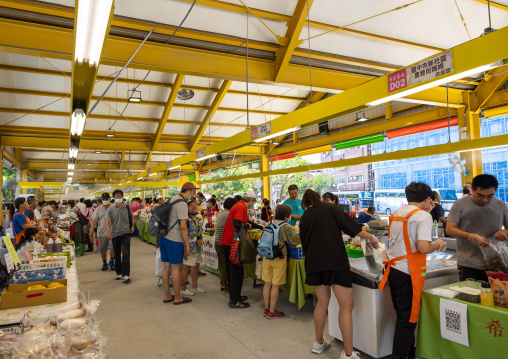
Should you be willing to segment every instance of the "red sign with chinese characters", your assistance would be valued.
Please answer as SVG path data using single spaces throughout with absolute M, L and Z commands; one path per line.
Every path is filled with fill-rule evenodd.
M 403 69 L 396 72 L 389 74 L 388 75 L 388 87 L 389 93 L 397 91 L 405 88 L 408 86 L 407 77 L 407 73 L 406 69 Z

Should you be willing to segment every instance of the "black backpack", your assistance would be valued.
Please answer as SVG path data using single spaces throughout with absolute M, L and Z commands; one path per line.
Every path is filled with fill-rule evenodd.
M 178 224 L 178 219 L 168 230 L 169 222 L 169 217 L 172 209 L 174 205 L 185 201 L 183 199 L 179 199 L 173 202 L 169 200 L 163 204 L 155 208 L 151 217 L 148 224 L 148 231 L 150 235 L 157 238 L 160 237 L 165 237 L 170 230 Z
M 81 213 L 82 212 L 78 210 L 77 214 L 78 216 L 78 220 L 81 225 L 84 226 L 89 224 L 89 219 Z

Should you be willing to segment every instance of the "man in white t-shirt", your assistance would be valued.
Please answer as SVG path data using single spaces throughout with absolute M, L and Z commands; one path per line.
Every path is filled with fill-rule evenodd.
M 433 220 L 430 212 L 434 206 L 431 199 L 432 191 L 430 187 L 424 183 L 411 182 L 405 189 L 408 205 L 397 210 L 390 219 L 390 235 L 388 239 L 387 254 L 391 262 L 385 273 L 389 282 L 392 301 L 397 314 L 396 328 L 393 341 L 392 358 L 415 358 L 414 333 L 419 310 L 419 301 L 425 277 L 426 265 L 426 254 L 436 251 L 443 251 L 446 247 L 445 242 L 438 240 L 431 244 Z M 413 298 L 417 299 L 418 307 L 413 309 Z M 407 239 L 404 235 L 404 227 L 407 220 Z M 405 256 L 409 259 L 396 259 Z M 406 249 L 410 246 L 411 252 Z

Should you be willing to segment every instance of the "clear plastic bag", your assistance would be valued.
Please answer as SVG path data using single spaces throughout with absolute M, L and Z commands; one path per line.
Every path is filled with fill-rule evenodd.
M 362 239 L 361 242 L 362 249 L 365 256 L 365 259 L 370 272 L 377 274 L 382 274 L 383 272 L 384 266 L 383 262 L 387 260 L 386 253 L 386 246 L 382 240 L 378 240 L 378 248 L 373 248 L 370 242 L 366 240 Z
M 504 257 L 504 253 L 502 256 L 500 253 L 500 249 L 499 242 L 496 237 L 492 237 L 488 239 L 489 245 L 488 247 L 484 247 L 480 246 L 483 256 L 485 265 L 488 271 L 496 272 L 500 270 L 504 272 L 508 269 L 508 266 L 503 265 L 502 257 Z M 502 251 L 504 251 L 505 243 L 502 244 L 503 248 Z M 505 259 L 508 260 L 508 258 Z

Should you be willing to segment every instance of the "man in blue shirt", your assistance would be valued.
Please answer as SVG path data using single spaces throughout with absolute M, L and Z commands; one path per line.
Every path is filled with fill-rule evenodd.
M 296 222 L 300 220 L 300 216 L 304 214 L 304 210 L 301 205 L 301 201 L 298 197 L 298 187 L 295 185 L 291 185 L 288 187 L 288 191 L 290 198 L 284 201 L 283 203 L 291 206 L 293 210 L 291 216 L 291 218 L 290 225 L 295 226 Z

